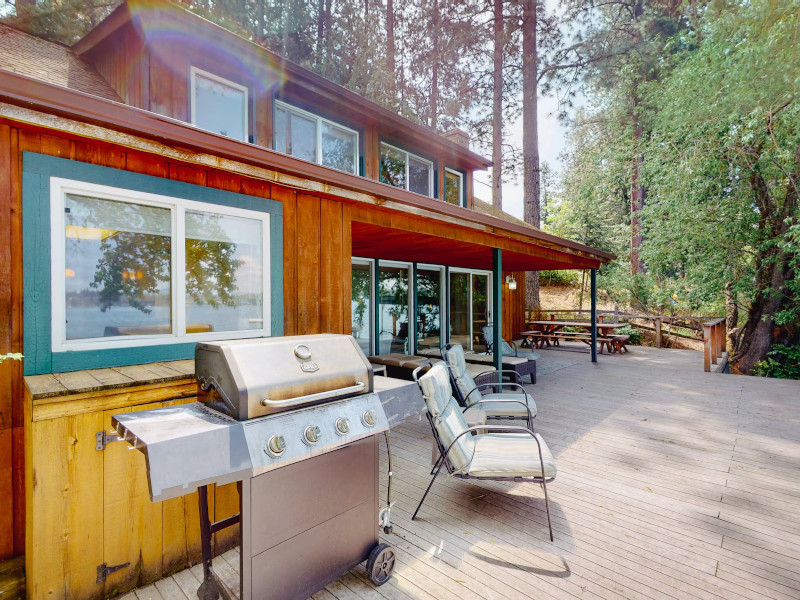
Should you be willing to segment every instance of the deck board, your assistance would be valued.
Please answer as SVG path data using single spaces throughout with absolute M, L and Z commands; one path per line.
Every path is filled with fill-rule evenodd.
M 380 536 L 397 550 L 395 576 L 381 588 L 374 588 L 361 565 L 313 596 L 313 600 L 571 600 L 575 599 L 618 600 L 797 600 L 800 596 L 800 421 L 800 383 L 704 373 L 699 353 L 633 347 L 628 355 L 602 355 L 595 366 L 565 343 L 562 348 L 542 350 L 537 384 L 526 386 L 536 399 L 539 415 L 534 423 L 553 451 L 560 473 L 549 487 L 555 542 L 549 541 L 541 487 L 507 482 L 468 482 L 446 477 L 438 479 L 415 522 L 410 517 L 429 480 L 431 437 L 427 422 L 413 418 L 392 430 L 394 533 Z M 136 592 L 138 597 L 193 598 L 203 570 L 197 566 Z M 215 569 L 230 587 L 238 581 L 239 549 L 235 548 L 215 560 Z M 385 447 L 381 440 L 381 500 L 386 496 Z

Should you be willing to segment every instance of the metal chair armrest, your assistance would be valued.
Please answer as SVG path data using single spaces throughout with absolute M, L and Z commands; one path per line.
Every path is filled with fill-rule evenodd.
M 517 403 L 524 407 L 528 416 L 528 420 L 529 424 L 533 418 L 533 416 L 527 403 L 527 401 L 515 400 L 489 399 L 483 399 L 473 403 L 469 406 L 462 409 L 462 413 L 464 413 L 468 410 L 481 404 L 501 403 L 505 404 L 512 403 Z

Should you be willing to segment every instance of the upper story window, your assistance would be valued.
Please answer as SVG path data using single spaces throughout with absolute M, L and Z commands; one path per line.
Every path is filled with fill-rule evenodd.
M 52 352 L 139 346 L 224 338 L 270 335 L 269 303 L 269 214 L 260 212 L 74 181 L 51 178 Z
M 298 109 L 282 102 L 276 101 L 274 135 L 276 150 L 296 157 L 353 174 L 358 174 L 358 153 L 359 145 L 357 132 L 311 113 Z
M 248 141 L 248 92 L 246 87 L 194 67 L 191 67 L 191 123 L 197 127 L 243 141 Z
M 427 196 L 433 196 L 433 163 L 406 151 L 381 142 L 380 151 L 380 181 L 396 187 Z
M 445 169 L 445 192 L 444 199 L 449 203 L 459 206 L 465 206 L 464 199 L 463 175 L 461 172 L 450 169 Z

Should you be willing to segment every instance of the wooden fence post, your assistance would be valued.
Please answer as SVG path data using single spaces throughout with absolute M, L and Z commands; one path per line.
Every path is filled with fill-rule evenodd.
M 716 324 L 711 326 L 710 331 L 710 355 L 712 364 L 717 364 L 717 353 L 718 345 L 716 337 L 717 337 L 717 328 Z
M 710 359 L 712 350 L 711 349 L 711 332 L 712 326 L 703 325 L 704 356 L 704 371 L 709 373 L 711 369 L 710 367 L 711 363 Z
M 662 348 L 662 319 L 658 317 L 655 321 L 656 337 L 656 348 Z

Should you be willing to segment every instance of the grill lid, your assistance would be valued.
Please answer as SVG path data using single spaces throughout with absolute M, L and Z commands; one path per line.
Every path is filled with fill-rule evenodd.
M 351 395 L 373 391 L 372 366 L 352 336 L 331 334 L 296 336 L 199 343 L 195 352 L 196 372 L 199 390 L 199 399 L 210 403 L 217 409 L 239 420 L 244 420 L 342 398 Z

